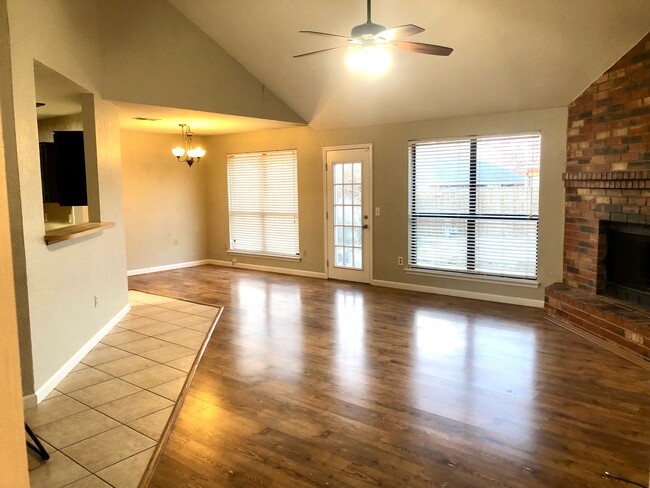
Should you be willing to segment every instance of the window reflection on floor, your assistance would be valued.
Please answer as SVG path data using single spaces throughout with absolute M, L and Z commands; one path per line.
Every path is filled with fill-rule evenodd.
M 531 442 L 538 421 L 535 416 L 532 400 L 535 395 L 536 355 L 536 338 L 533 330 L 511 327 L 506 323 L 476 320 L 464 314 L 443 316 L 438 312 L 425 311 L 416 311 L 414 318 L 414 348 L 411 391 L 413 405 L 422 410 Z
M 261 283 L 255 280 L 242 280 L 233 285 L 233 296 L 237 296 L 237 309 L 230 312 L 239 315 L 240 326 L 236 330 L 239 339 L 232 342 L 238 348 L 235 354 L 237 365 L 237 375 L 248 376 L 263 373 L 268 366 L 267 356 L 274 355 L 274 365 L 280 363 L 281 367 L 273 374 L 284 381 L 297 382 L 303 371 L 303 323 L 301 290 L 297 285 L 289 284 Z M 273 320 L 274 315 L 286 318 L 280 322 Z
M 336 332 L 335 342 L 336 380 L 340 387 L 355 397 L 362 397 L 366 395 L 367 386 L 366 355 L 365 321 L 364 316 L 364 299 L 362 294 L 352 291 L 338 289 L 335 293 L 335 310 Z

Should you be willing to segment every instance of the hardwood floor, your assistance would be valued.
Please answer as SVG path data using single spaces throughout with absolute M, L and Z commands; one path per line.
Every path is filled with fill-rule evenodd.
M 647 485 L 650 454 L 650 373 L 544 320 L 542 310 L 352 284 L 209 266 L 202 266 L 128 278 L 133 289 L 225 307 L 194 379 L 176 425 L 151 482 L 150 487 L 465 487 L 623 487 L 631 485 L 603 476 L 604 471 Z

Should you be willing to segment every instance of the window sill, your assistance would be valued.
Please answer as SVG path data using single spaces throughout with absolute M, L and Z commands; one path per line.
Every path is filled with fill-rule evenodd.
M 280 260 L 285 261 L 289 261 L 300 262 L 302 258 L 301 256 L 288 256 L 271 254 L 259 253 L 248 252 L 240 251 L 228 250 L 227 254 L 235 256 L 247 256 L 259 258 Z
M 46 232 L 44 237 L 46 245 L 49 245 L 68 240 L 79 238 L 88 235 L 101 232 L 108 228 L 114 227 L 116 223 L 110 222 L 88 222 L 81 224 L 73 225 L 59 228 Z
M 486 283 L 516 286 L 530 288 L 539 288 L 540 284 L 539 281 L 519 278 L 495 277 L 491 276 L 467 274 L 432 270 L 427 270 L 415 268 L 404 268 L 404 270 L 407 274 L 414 275 L 430 276 L 463 281 L 469 281 L 479 283 Z

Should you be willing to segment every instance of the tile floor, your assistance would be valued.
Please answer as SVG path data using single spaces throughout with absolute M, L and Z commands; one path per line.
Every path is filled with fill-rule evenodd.
M 43 442 L 52 457 L 45 463 L 28 449 L 31 487 L 64 488 L 136 488 L 167 421 L 199 348 L 217 313 L 216 308 L 130 290 L 131 311 L 74 369 L 41 404 L 25 411 L 26 421 Z

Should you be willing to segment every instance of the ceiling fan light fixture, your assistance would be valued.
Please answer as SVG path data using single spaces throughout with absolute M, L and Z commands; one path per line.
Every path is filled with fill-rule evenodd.
M 346 64 L 352 71 L 364 73 L 372 75 L 378 75 L 388 70 L 392 62 L 390 54 L 385 46 L 379 43 L 370 42 L 355 46 L 351 46 L 348 54 L 346 58 Z

